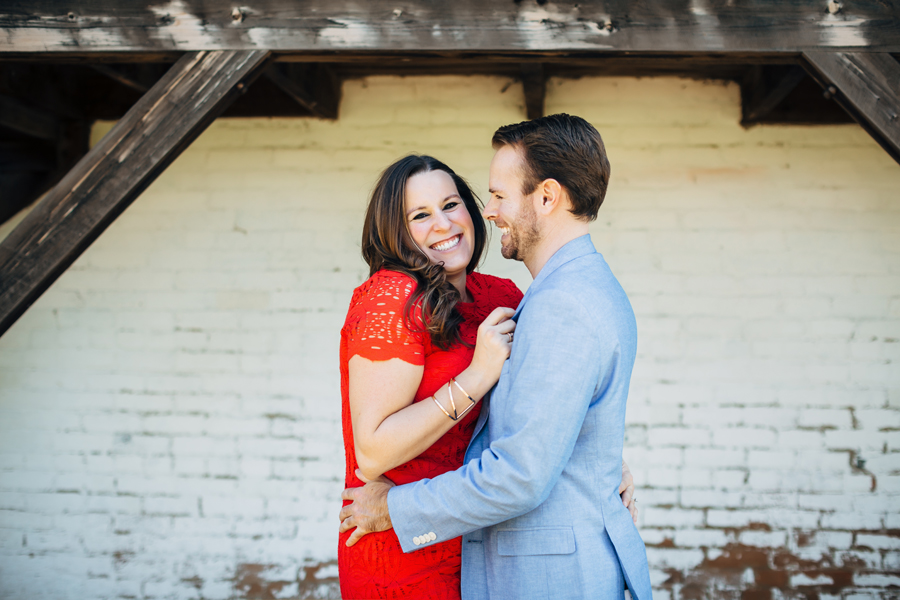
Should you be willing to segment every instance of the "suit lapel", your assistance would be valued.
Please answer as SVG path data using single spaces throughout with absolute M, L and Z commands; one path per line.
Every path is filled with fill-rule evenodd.
M 570 261 L 585 255 L 596 252 L 589 234 L 570 241 L 553 255 L 529 287 L 519 304 L 512 318 L 516 322 L 531 293 L 554 271 Z M 482 407 L 471 440 L 475 440 L 486 424 L 489 417 L 491 396 L 496 386 L 482 399 Z
M 475 426 L 473 434 L 471 439 L 474 440 L 485 426 L 489 415 L 490 403 L 490 398 L 493 391 L 493 387 L 481 400 L 482 405 L 480 413 Z

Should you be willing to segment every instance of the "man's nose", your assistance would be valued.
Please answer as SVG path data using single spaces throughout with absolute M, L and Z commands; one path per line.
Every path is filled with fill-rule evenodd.
M 482 214 L 483 217 L 488 220 L 493 220 L 497 218 L 498 214 L 498 203 L 495 198 L 491 198 L 483 209 Z

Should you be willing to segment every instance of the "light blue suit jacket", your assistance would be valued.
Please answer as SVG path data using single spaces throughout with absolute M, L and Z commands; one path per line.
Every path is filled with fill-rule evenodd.
M 636 352 L 636 324 L 630 301 L 587 235 L 569 242 L 550 259 L 530 286 L 516 313 L 517 328 L 510 358 L 505 364 L 499 381 L 482 410 L 463 468 L 439 476 L 390 489 L 388 503 L 393 526 L 405 553 L 463 535 L 462 599 L 622 599 L 624 579 L 636 600 L 651 600 L 651 589 L 645 547 L 619 495 L 626 400 Z

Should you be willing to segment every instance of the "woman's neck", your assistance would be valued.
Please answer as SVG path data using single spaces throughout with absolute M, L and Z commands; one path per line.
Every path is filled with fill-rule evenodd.
M 459 293 L 462 302 L 471 302 L 472 300 L 466 288 L 467 274 L 464 272 L 461 274 L 448 278 L 449 283 L 455 287 Z

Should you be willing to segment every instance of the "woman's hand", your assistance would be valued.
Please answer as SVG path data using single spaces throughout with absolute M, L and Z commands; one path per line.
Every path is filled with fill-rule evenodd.
M 491 312 L 478 328 L 477 339 L 474 354 L 470 368 L 477 370 L 487 383 L 491 386 L 499 380 L 503 364 L 510 354 L 513 334 L 516 324 L 511 318 L 516 313 L 513 308 L 498 307 Z
M 622 466 L 622 481 L 618 490 L 624 505 L 629 511 L 635 524 L 637 524 L 638 511 L 637 502 L 634 496 L 635 489 L 633 476 L 626 462 L 623 459 Z

